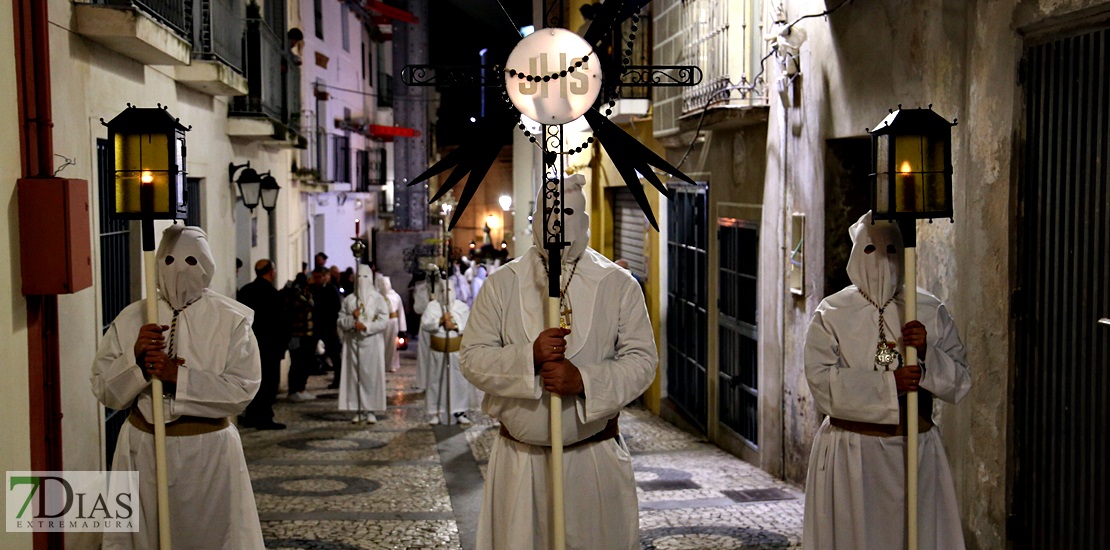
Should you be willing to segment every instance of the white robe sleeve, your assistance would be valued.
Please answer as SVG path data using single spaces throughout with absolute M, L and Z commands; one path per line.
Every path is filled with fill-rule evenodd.
M 575 364 L 579 371 L 583 382 L 585 399 L 576 399 L 576 406 L 580 421 L 584 423 L 610 418 L 645 391 L 653 382 L 658 359 L 654 336 L 642 293 L 636 284 L 627 284 L 621 294 L 618 312 L 618 326 L 614 357 L 595 364 Z
M 114 322 L 102 339 L 94 360 L 91 379 L 91 387 L 96 398 L 104 405 L 113 409 L 127 409 L 137 397 L 150 383 L 144 376 L 139 366 L 135 364 L 132 348 L 137 334 L 130 339 L 125 337 L 122 343 L 117 326 Z M 125 346 L 127 340 L 131 343 Z
M 469 313 L 460 351 L 460 367 L 465 378 L 479 389 L 488 394 L 502 397 L 539 400 L 542 395 L 542 386 L 537 375 L 533 359 L 532 343 L 506 344 L 501 331 L 505 312 L 501 293 L 503 285 L 494 282 L 492 287 L 474 297 L 474 308 Z
M 177 391 L 172 403 L 172 413 L 176 415 L 186 415 L 215 418 L 237 415 L 243 411 L 258 391 L 261 381 L 261 367 L 259 349 L 249 319 L 242 319 L 232 331 L 223 369 L 217 370 L 191 369 L 187 362 L 178 369 Z
M 929 343 L 924 361 L 925 372 L 919 385 L 947 403 L 957 403 L 967 394 L 971 386 L 971 381 L 963 345 L 959 337 L 955 323 L 943 304 L 937 310 L 936 323 L 939 334 L 928 334 Z
M 861 368 L 849 368 L 840 358 L 840 344 L 833 333 L 826 324 L 822 312 L 819 308 L 810 323 L 806 336 L 804 357 L 806 377 L 818 411 L 831 417 L 854 421 L 885 424 L 899 424 L 897 389 L 893 372 Z
M 413 291 L 413 308 L 416 313 L 422 315 L 426 309 L 431 297 L 426 283 L 420 283 L 415 285 Z

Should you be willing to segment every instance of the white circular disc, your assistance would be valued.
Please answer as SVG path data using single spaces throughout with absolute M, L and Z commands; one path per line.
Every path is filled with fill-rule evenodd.
M 522 39 L 513 50 L 506 63 L 506 89 L 511 102 L 524 115 L 544 125 L 564 124 L 579 118 L 594 104 L 602 86 L 601 66 L 599 61 L 587 42 L 571 31 L 559 28 L 545 28 Z M 531 81 L 520 79 L 519 74 L 541 77 Z M 588 55 L 589 59 L 576 68 L 575 62 Z M 560 75 L 543 82 L 542 76 Z M 510 75 L 509 69 L 515 70 L 518 75 Z M 562 76 L 562 71 L 567 71 L 566 76 Z

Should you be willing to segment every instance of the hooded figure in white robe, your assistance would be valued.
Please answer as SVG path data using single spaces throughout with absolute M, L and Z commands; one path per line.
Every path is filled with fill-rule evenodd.
M 893 363 L 887 369 L 877 362 L 880 311 L 868 299 L 883 307 L 884 339 L 895 343 L 902 358 L 905 354 L 902 313 L 905 305 L 902 281 L 904 247 L 897 224 L 872 220 L 868 212 L 849 230 L 854 246 L 846 269 L 853 284 L 823 300 L 815 311 L 805 339 L 805 373 L 818 411 L 827 416 L 816 434 L 811 452 L 807 477 L 803 545 L 807 549 L 881 550 L 905 547 L 905 473 L 904 396 L 899 396 Z M 939 429 L 932 424 L 932 395 L 953 404 L 965 397 L 971 385 L 963 346 L 952 317 L 936 296 L 917 288 L 917 317 L 926 330 L 926 353 L 919 355 L 923 371 L 919 384 L 920 415 L 918 499 L 918 542 L 920 550 L 943 550 L 965 548 L 954 488 Z
M 561 395 L 564 456 L 566 547 L 573 549 L 639 549 L 638 503 L 630 453 L 617 433 L 617 417 L 622 408 L 643 393 L 654 380 L 657 352 L 643 295 L 632 276 L 588 246 L 589 230 L 581 178 L 567 177 L 565 202 L 566 210 L 565 240 L 572 244 L 563 251 L 562 284 L 566 291 L 570 333 L 565 336 L 565 358 L 581 377 L 581 392 Z M 545 339 L 544 309 L 548 294 L 543 212 L 534 214 L 533 247 L 489 277 L 481 294 L 477 296 L 463 340 L 462 369 L 469 380 L 485 393 L 482 410 L 500 421 L 503 430 L 491 449 L 476 545 L 481 550 L 516 548 L 547 549 L 553 544 L 550 492 L 550 395 L 544 373 L 551 363 L 537 365 L 533 342 Z
M 472 301 L 476 299 L 484 285 L 488 276 L 488 268 L 484 265 L 479 264 L 476 269 L 474 277 L 470 284 L 470 294 Z
M 470 291 L 470 284 L 462 273 L 458 264 L 451 265 L 451 274 L 450 278 L 452 286 L 455 290 L 457 299 L 466 304 L 469 309 L 473 304 L 473 296 Z
M 453 285 L 446 284 L 446 303 L 451 304 L 447 310 L 450 319 L 445 319 L 442 295 L 428 304 L 421 319 L 422 339 L 428 340 L 430 357 L 427 374 L 426 405 L 431 424 L 447 424 L 459 421 L 459 415 L 464 415 L 470 406 L 470 400 L 473 390 L 460 371 L 458 350 L 467 324 L 469 309 L 466 304 L 457 299 Z M 438 292 L 444 292 L 444 284 L 442 280 L 436 286 Z
M 338 403 L 340 411 L 358 411 L 352 421 L 366 420 L 371 423 L 377 422 L 371 411 L 386 411 L 385 358 L 385 332 L 391 323 L 389 302 L 378 291 L 374 283 L 374 276 L 369 266 L 359 264 L 356 282 L 357 288 L 355 293 L 344 298 L 338 320 L 338 326 L 344 338 L 343 354 Z
M 425 391 L 426 387 L 428 365 L 431 360 L 429 339 L 421 333 L 418 338 L 417 349 L 417 370 L 414 386 L 417 391 Z M 414 284 L 413 293 L 413 309 L 418 316 L 422 316 L 430 302 L 435 301 L 428 278 Z M 432 263 L 424 273 L 430 273 L 439 269 Z
M 162 332 L 166 355 L 177 363 L 176 382 L 164 375 L 164 393 L 174 392 L 162 401 L 167 429 L 166 446 L 171 538 L 173 548 L 236 549 L 263 549 L 263 538 L 239 432 L 227 419 L 242 413 L 260 387 L 261 369 L 259 350 L 252 330 L 253 310 L 209 289 L 216 267 L 203 230 L 174 224 L 164 231 L 156 254 L 159 325 L 173 327 Z M 155 464 L 151 383 L 134 352 L 140 328 L 147 324 L 145 300 L 131 304 L 118 315 L 101 341 L 92 367 L 92 392 L 103 405 L 115 409 L 131 409 L 131 415 L 119 433 L 112 465 L 113 471 L 140 471 L 140 528 L 138 532 L 105 533 L 103 549 L 158 549 L 157 490 Z
M 397 372 L 400 367 L 400 354 L 397 350 L 397 339 L 402 327 L 408 326 L 401 297 L 392 287 L 391 278 L 377 273 L 375 279 L 378 291 L 389 302 L 390 310 L 390 321 L 387 325 L 384 335 L 384 342 L 385 364 L 387 372 Z

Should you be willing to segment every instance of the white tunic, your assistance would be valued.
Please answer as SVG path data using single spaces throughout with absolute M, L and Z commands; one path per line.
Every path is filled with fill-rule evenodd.
M 351 295 L 344 298 L 338 320 L 338 327 L 345 340 L 339 391 L 339 411 L 386 411 L 385 358 L 385 348 L 384 333 L 392 321 L 389 316 L 389 304 L 381 294 L 374 290 L 363 290 L 361 296 Z M 360 297 L 363 305 L 359 320 L 366 326 L 362 331 L 356 330 L 354 312 L 359 306 Z
M 239 433 L 235 426 L 202 435 L 166 437 L 171 539 L 174 549 L 262 549 L 263 539 Z M 260 356 L 251 325 L 253 313 L 248 307 L 206 289 L 204 295 L 180 313 L 175 334 L 176 354 L 187 362 L 179 368 L 175 398 L 163 400 L 166 423 L 185 415 L 215 418 L 235 416 L 244 410 L 259 388 L 261 376 Z M 102 339 L 93 365 L 92 388 L 99 402 L 113 409 L 127 409 L 137 399 L 137 409 L 148 422 L 153 422 L 151 387 L 134 361 L 133 346 L 145 319 L 145 302 L 135 302 L 122 311 Z M 118 437 L 112 471 L 140 471 L 141 527 L 138 533 L 105 533 L 104 549 L 158 549 L 156 480 L 153 436 L 125 423 Z M 166 302 L 159 301 L 159 324 L 170 326 L 173 312 Z
M 448 414 L 464 412 L 470 407 L 470 397 L 473 390 L 460 371 L 458 352 L 446 353 L 432 350 L 429 344 L 429 358 L 427 377 L 427 388 L 425 396 L 428 415 L 439 415 L 442 423 L 449 423 L 454 420 Z M 444 338 L 449 337 L 457 340 L 466 329 L 469 310 L 464 303 L 456 299 L 451 303 L 450 312 L 458 329 L 449 332 L 439 323 L 443 313 L 443 309 L 439 301 L 433 301 L 428 304 L 421 319 L 422 340 L 430 341 L 432 336 Z M 448 369 L 443 368 L 446 361 Z M 448 406 L 448 390 L 450 401 Z
M 904 437 L 869 436 L 833 427 L 826 418 L 814 439 L 807 478 L 803 546 L 808 549 L 882 550 L 905 547 L 905 508 Z M 878 312 L 853 285 L 823 300 L 811 321 L 806 337 L 805 358 L 806 375 L 818 412 L 832 417 L 869 423 L 896 424 L 900 421 L 894 373 L 873 369 L 877 340 Z M 919 475 L 918 536 L 920 550 L 945 550 L 965 547 L 951 475 L 938 426 L 919 436 Z M 957 403 L 969 391 L 971 384 L 964 349 L 951 316 L 935 296 L 919 288 L 917 297 L 918 319 L 927 329 L 928 344 L 921 387 L 946 402 Z M 903 356 L 905 351 L 900 338 L 904 303 L 900 295 L 885 310 L 884 317 L 894 333 Z
M 551 512 L 548 494 L 549 397 L 534 369 L 532 343 L 544 328 L 542 299 L 547 295 L 545 271 L 536 247 L 490 276 L 478 297 L 464 336 L 461 354 L 463 374 L 486 394 L 482 410 L 499 420 L 522 444 L 498 436 L 491 453 L 478 532 L 478 549 L 529 548 L 543 549 L 551 546 Z M 568 289 L 572 323 L 566 355 L 581 373 L 585 397 L 562 396 L 563 444 L 576 443 L 599 432 L 622 408 L 645 391 L 654 378 L 658 356 L 642 292 L 632 276 L 590 248 L 584 251 Z M 616 439 L 566 449 L 564 455 L 566 539 L 568 549 L 639 549 L 638 507 L 630 454 Z

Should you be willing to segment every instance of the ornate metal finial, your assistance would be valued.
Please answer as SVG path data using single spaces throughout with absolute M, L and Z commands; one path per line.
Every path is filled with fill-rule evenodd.
M 930 110 L 932 110 L 932 105 L 934 104 L 930 103 L 929 103 L 927 107 Z
M 900 103 L 896 106 L 898 106 L 898 110 L 901 110 L 902 108 L 902 104 Z

